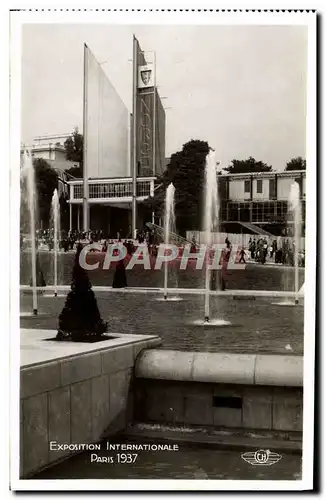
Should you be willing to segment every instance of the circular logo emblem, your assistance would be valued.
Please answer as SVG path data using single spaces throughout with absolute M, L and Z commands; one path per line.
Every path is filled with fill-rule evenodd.
M 268 460 L 269 455 L 268 451 L 264 450 L 259 450 L 255 452 L 255 461 L 258 463 L 262 464 L 267 462 Z

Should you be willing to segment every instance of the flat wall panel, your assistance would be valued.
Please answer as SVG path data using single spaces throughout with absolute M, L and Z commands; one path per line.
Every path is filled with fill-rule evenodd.
M 86 99 L 87 103 L 86 110 L 86 118 L 87 122 L 85 139 L 86 147 L 86 157 L 87 173 L 89 178 L 104 177 L 118 177 L 128 176 L 129 158 L 129 137 L 130 115 L 125 105 L 107 76 L 91 51 L 87 47 L 86 52 Z

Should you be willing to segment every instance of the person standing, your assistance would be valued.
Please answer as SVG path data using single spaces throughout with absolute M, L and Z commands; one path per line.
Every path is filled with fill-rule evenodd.
M 256 247 L 256 243 L 254 239 L 250 244 L 249 249 L 251 253 L 251 259 L 254 260 L 255 260 Z
M 195 253 L 197 252 L 197 248 L 195 236 L 193 236 L 191 243 L 191 253 Z
M 245 251 L 244 247 L 242 247 L 240 252 L 240 256 L 239 263 L 243 263 L 246 264 L 245 257 Z
M 270 253 L 270 257 L 272 260 L 274 252 L 274 248 L 272 244 L 271 244 L 269 248 Z
M 220 281 L 221 289 L 223 292 L 226 288 L 226 284 L 225 280 L 227 267 L 229 262 L 232 248 L 230 241 L 229 241 L 227 237 L 225 241 L 226 242 L 226 246 L 223 250 L 222 255 L 222 263 L 220 275 Z

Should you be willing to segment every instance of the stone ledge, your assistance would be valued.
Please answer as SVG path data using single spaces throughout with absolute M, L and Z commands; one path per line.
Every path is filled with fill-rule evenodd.
M 194 353 L 192 380 L 200 382 L 213 383 L 217 382 L 221 383 L 244 384 L 253 384 L 254 379 L 255 355 L 219 353 Z
M 138 356 L 135 367 L 135 376 L 141 378 L 212 383 L 255 385 L 299 387 L 303 387 L 303 357 L 283 355 L 252 355 L 228 353 L 203 353 L 155 349 L 146 349 Z
M 135 366 L 135 377 L 185 381 L 192 380 L 192 368 L 194 356 L 194 352 L 154 349 L 144 349 L 138 357 Z
M 97 352 L 93 353 L 89 353 L 81 355 L 80 357 L 67 360 L 63 360 L 58 363 L 61 368 L 61 378 L 62 386 L 65 386 L 76 383 L 99 376 L 101 373 L 101 354 Z
M 21 329 L 20 348 L 20 369 L 32 368 L 56 361 L 69 361 L 78 358 L 83 355 L 88 354 L 102 353 L 112 349 L 128 346 L 132 346 L 138 343 L 145 342 L 149 343 L 152 341 L 159 342 L 160 338 L 156 335 L 121 334 L 109 331 L 108 335 L 115 338 L 95 343 L 71 342 L 62 342 L 52 341 L 51 339 L 55 338 L 57 332 L 54 330 L 30 329 Z
M 61 385 L 60 364 L 53 362 L 24 369 L 20 371 L 20 398 L 23 399 L 27 398 L 49 391 L 59 388 Z
M 94 378 L 106 373 L 111 373 L 133 367 L 137 355 L 145 348 L 157 347 L 161 342 L 160 338 L 156 336 L 114 334 L 118 338 L 93 344 L 79 343 L 72 343 L 44 341 L 55 336 L 55 332 L 46 330 L 22 330 L 22 347 L 25 354 L 25 362 L 20 370 L 20 398 L 24 399 L 76 383 Z
M 255 384 L 260 385 L 288 386 L 295 387 L 303 387 L 303 357 L 280 355 L 256 355 L 255 380 Z

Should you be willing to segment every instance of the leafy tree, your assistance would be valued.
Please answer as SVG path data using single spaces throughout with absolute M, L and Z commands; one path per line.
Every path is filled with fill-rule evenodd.
M 249 159 L 243 160 L 239 160 L 233 159 L 228 167 L 225 167 L 223 170 L 230 174 L 243 173 L 268 172 L 272 172 L 272 167 L 261 161 L 257 161 L 252 157 L 247 158 Z
M 40 158 L 36 158 L 33 162 L 35 171 L 35 179 L 37 195 L 38 214 L 39 220 L 45 228 L 49 226 L 51 202 L 54 190 L 58 187 L 58 174 L 44 159 Z
M 75 128 L 71 136 L 68 137 L 64 143 L 66 158 L 69 161 L 76 162 L 80 163 L 78 167 L 72 167 L 66 171 L 74 177 L 79 178 L 83 176 L 83 143 L 84 145 L 83 135 L 79 133 L 78 128 Z
M 61 230 L 65 230 L 67 231 L 69 227 L 69 203 L 68 205 L 69 196 L 66 194 L 62 192 L 59 199 L 60 209 L 61 226 Z
M 39 226 L 43 226 L 45 228 L 49 227 L 50 211 L 51 203 L 54 189 L 58 187 L 58 176 L 55 170 L 42 158 L 34 158 L 33 161 L 35 176 L 36 194 L 36 204 L 38 217 L 37 221 Z M 27 193 L 27 180 L 25 176 L 21 179 L 21 232 L 29 232 L 29 217 Z
M 54 190 L 59 187 L 58 174 L 47 162 L 47 161 L 41 158 L 34 158 L 33 162 L 35 174 L 36 194 L 37 221 L 36 222 L 38 227 L 42 226 L 45 229 L 50 227 L 50 212 L 52 199 Z M 29 226 L 29 212 L 27 196 L 27 180 L 25 176 L 22 176 L 21 181 L 21 233 L 28 233 L 30 229 Z M 67 202 L 69 198 L 67 194 L 62 193 L 59 198 L 61 219 L 61 229 L 68 229 L 69 223 L 69 205 Z
M 73 178 L 83 178 L 83 168 L 80 166 L 75 166 L 68 169 L 67 168 L 66 173 L 70 174 Z
M 173 182 L 176 192 L 175 206 L 177 231 L 182 235 L 188 230 L 196 229 L 201 226 L 203 206 L 203 191 L 206 157 L 210 149 L 208 143 L 200 140 L 192 140 L 183 145 L 182 150 L 175 153 L 171 156 L 170 161 L 160 180 L 161 185 L 155 192 L 154 197 L 150 198 L 146 201 L 146 205 L 157 212 L 156 213 L 162 216 L 164 212 L 165 193 L 169 184 Z
M 301 157 L 295 157 L 288 161 L 285 168 L 285 171 L 302 170 L 306 170 L 306 160 Z

